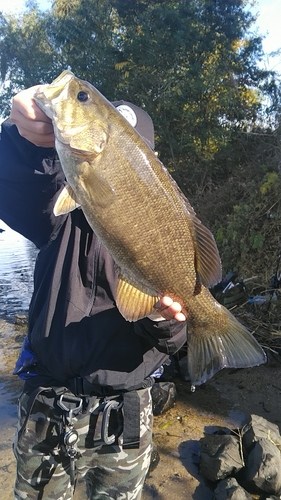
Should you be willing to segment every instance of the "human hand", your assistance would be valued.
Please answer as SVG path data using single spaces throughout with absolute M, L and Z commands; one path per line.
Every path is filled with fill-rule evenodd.
M 162 296 L 159 300 L 155 307 L 155 311 L 148 316 L 151 320 L 156 321 L 160 321 L 164 319 L 169 320 L 174 319 L 180 322 L 186 321 L 187 319 L 186 315 L 182 311 L 182 306 L 178 302 L 174 302 L 173 299 L 167 296 Z
M 20 135 L 37 146 L 44 147 L 54 147 L 55 143 L 55 140 L 52 122 L 38 106 L 33 98 L 35 92 L 44 88 L 44 85 L 38 85 L 22 91 L 15 96 L 12 101 L 12 107 L 10 117 L 13 122 L 17 127 Z

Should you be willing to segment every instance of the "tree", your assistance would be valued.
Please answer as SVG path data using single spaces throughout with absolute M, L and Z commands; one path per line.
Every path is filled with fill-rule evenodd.
M 30 2 L 26 13 L 18 19 L 11 16 L 0 19 L 1 66 L 3 82 L 2 101 L 18 89 L 55 78 L 64 69 L 69 68 L 79 77 L 89 80 L 109 99 L 128 99 L 144 107 L 153 117 L 157 134 L 157 146 L 166 165 L 180 177 L 190 179 L 198 186 L 220 178 L 225 169 L 218 165 L 211 172 L 210 163 L 219 151 L 227 145 L 232 135 L 239 130 L 246 130 L 256 122 L 261 115 L 263 95 L 276 98 L 276 86 L 273 73 L 259 69 L 257 64 L 262 56 L 261 38 L 249 32 L 254 18 L 245 8 L 248 2 L 241 0 L 184 0 L 180 1 L 162 0 L 82 0 L 54 0 L 52 9 L 44 13 L 39 11 L 35 2 Z
M 0 15 L 0 51 L 1 57 L 0 62 L 2 83 L 1 96 L 1 114 L 5 116 L 9 109 L 11 96 L 19 90 L 32 85 L 49 81 L 56 75 L 55 60 L 55 54 L 46 35 L 46 17 L 39 12 L 35 3 L 30 2 L 28 11 L 18 18 L 11 15 L 6 16 Z
M 280 183 L 277 159 L 280 155 L 279 137 L 280 107 L 280 84 L 274 72 L 261 70 L 258 63 L 263 56 L 261 37 L 251 31 L 254 18 L 246 7 L 252 2 L 245 0 L 73 0 L 55 0 L 50 11 L 41 12 L 33 0 L 20 17 L 0 15 L 0 64 L 2 83 L 0 97 L 2 116 L 7 115 L 11 96 L 20 89 L 39 83 L 50 82 L 65 69 L 71 69 L 77 76 L 92 82 L 109 100 L 118 99 L 131 100 L 149 112 L 155 124 L 157 149 L 160 157 L 195 206 L 197 211 L 216 233 L 227 266 L 243 252 L 240 262 L 245 266 L 248 251 L 259 258 L 266 240 L 264 221 L 255 219 L 255 214 L 262 214 L 271 201 L 271 196 L 278 196 Z M 260 188 L 269 189 L 270 197 L 261 192 Z M 252 230 L 245 230 L 250 216 Z M 236 254 L 231 245 L 239 240 Z
M 252 15 L 244 10 L 246 3 L 240 0 L 170 1 L 151 2 L 147 0 L 118 0 L 114 2 L 122 23 L 122 50 L 117 68 L 124 74 L 119 86 L 131 100 L 136 94 L 154 118 L 157 130 L 161 136 L 161 153 L 172 169 L 178 169 L 181 162 L 188 163 L 201 162 L 206 163 L 219 149 L 225 145 L 233 129 L 244 129 L 256 120 L 261 109 L 261 91 L 265 89 L 264 84 L 273 77 L 271 73 L 260 70 L 256 63 L 262 58 L 261 38 L 247 34 L 254 19 Z

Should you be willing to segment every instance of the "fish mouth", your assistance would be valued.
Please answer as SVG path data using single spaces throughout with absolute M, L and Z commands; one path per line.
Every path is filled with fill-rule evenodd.
M 66 70 L 49 85 L 46 85 L 43 90 L 38 90 L 40 91 L 36 92 L 34 98 L 40 100 L 45 101 L 49 101 L 59 97 L 59 96 L 66 86 L 74 77 L 73 73 L 70 73 L 72 72 Z
M 43 89 L 36 92 L 33 97 L 36 103 L 43 112 L 50 118 L 52 118 L 50 107 L 52 102 L 61 95 L 64 90 L 66 86 L 74 77 L 74 76 L 71 72 L 66 70 L 56 79 L 49 85 L 45 85 Z
M 44 89 L 44 91 L 40 91 L 35 93 L 33 97 L 33 98 L 40 109 L 51 119 L 53 119 L 53 113 L 51 109 L 51 103 L 46 96 L 45 91 Z
M 45 95 L 44 91 L 40 91 L 42 90 L 38 91 L 34 94 L 33 98 L 40 109 L 45 112 L 45 108 L 48 103 L 48 102 Z

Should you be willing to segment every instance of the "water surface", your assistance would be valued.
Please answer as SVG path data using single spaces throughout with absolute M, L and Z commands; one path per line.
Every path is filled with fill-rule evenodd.
M 11 229 L 0 220 L 0 312 L 0 317 L 12 317 L 16 314 L 27 313 L 30 300 L 33 288 L 33 274 L 34 266 L 37 254 L 37 249 L 32 243 Z
M 33 272 L 37 251 L 34 245 L 10 228 L 0 220 L 0 403 L 1 407 L 0 416 L 0 472 L 1 500 L 13 500 L 13 486 L 15 474 L 15 461 L 12 451 L 12 442 L 14 437 L 17 420 L 17 402 L 23 383 L 13 374 L 14 365 L 26 331 L 26 325 L 22 326 L 17 325 L 17 318 L 27 316 L 28 308 L 33 289 Z

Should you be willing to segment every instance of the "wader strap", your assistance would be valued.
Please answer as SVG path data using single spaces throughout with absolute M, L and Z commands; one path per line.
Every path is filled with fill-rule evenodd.
M 49 390 L 53 390 L 52 388 L 48 387 L 38 387 L 30 394 L 26 408 L 26 415 L 22 426 L 18 433 L 18 441 L 19 441 L 26 430 L 26 426 L 29 418 L 31 414 L 36 398 L 37 400 L 38 395 L 44 392 Z
M 138 391 L 130 391 L 128 392 L 121 392 L 123 397 L 123 449 L 139 448 L 140 440 L 140 400 Z M 77 396 L 94 394 L 93 385 L 84 378 L 80 377 L 76 377 L 69 380 L 67 384 L 68 388 Z M 99 397 L 109 397 L 104 394 L 103 396 L 96 396 Z
M 132 391 L 123 393 L 123 403 L 124 401 L 123 410 L 124 414 L 123 435 L 123 448 L 128 449 L 139 448 L 140 440 L 140 400 L 139 395 L 137 391 Z
M 80 396 L 90 396 L 94 395 L 93 392 L 93 388 L 92 384 L 82 377 L 75 377 L 73 378 L 68 380 L 67 384 L 70 389 L 72 393 L 79 397 Z

